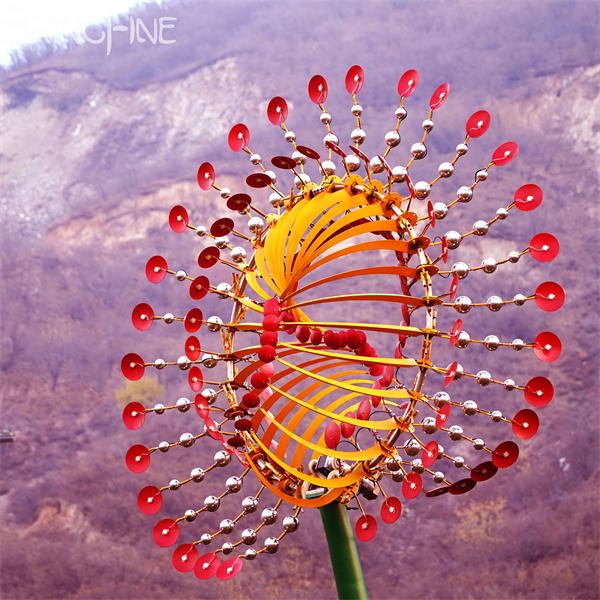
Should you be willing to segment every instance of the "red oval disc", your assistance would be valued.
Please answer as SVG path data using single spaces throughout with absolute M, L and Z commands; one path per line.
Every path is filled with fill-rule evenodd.
M 195 398 L 195 407 L 198 414 L 202 419 L 206 419 L 209 415 L 209 409 L 208 404 L 206 400 L 202 394 L 197 394 Z
M 449 492 L 450 490 L 450 486 L 443 486 L 445 487 L 435 488 L 425 493 L 426 497 L 435 497 L 443 495 Z
M 537 335 L 534 342 L 534 352 L 538 358 L 544 362 L 553 362 L 560 356 L 562 348 L 560 340 L 553 332 L 543 332 Z
M 447 366 L 447 370 L 444 383 L 444 387 L 448 387 L 452 382 L 457 372 L 458 366 L 458 364 L 455 360 L 448 368 Z
M 212 438 L 216 440 L 220 439 L 221 434 L 217 425 L 210 417 L 205 417 L 205 425 L 209 434 Z
M 484 110 L 480 110 L 471 115 L 467 121 L 465 127 L 467 135 L 472 138 L 477 138 L 483 135 L 488 130 L 491 120 L 490 114 Z
M 247 126 L 242 123 L 239 123 L 232 127 L 228 136 L 228 143 L 230 147 L 233 151 L 238 152 L 244 149 L 248 145 L 250 136 Z
M 442 406 L 439 410 L 437 414 L 435 425 L 437 429 L 447 426 L 448 421 L 451 411 L 451 404 L 447 403 Z
M 529 211 L 533 210 L 539 206 L 543 199 L 543 192 L 541 188 L 534 184 L 527 184 L 522 186 L 515 192 L 514 197 L 515 206 L 522 211 Z
M 495 165 L 500 166 L 508 164 L 510 162 L 517 156 L 519 148 L 517 143 L 513 142 L 506 142 L 497 148 L 494 152 L 492 157 L 492 161 Z
M 541 284 L 537 287 L 535 294 L 535 299 L 536 303 L 542 310 L 550 312 L 560 309 L 564 303 L 565 295 L 563 288 L 558 283 L 548 281 Z
M 448 253 L 448 246 L 446 236 L 443 236 L 442 239 L 441 244 L 442 252 L 441 254 L 443 262 L 445 265 L 447 263 Z
M 451 485 L 449 489 L 449 493 L 453 495 L 460 495 L 468 492 L 474 488 L 477 483 L 474 479 L 470 478 L 466 478 L 455 482 Z
M 138 354 L 130 353 L 123 357 L 121 364 L 121 369 L 124 376 L 131 381 L 136 381 L 142 378 L 145 372 L 144 361 Z
M 231 196 L 227 201 L 227 207 L 232 210 L 239 211 L 245 211 L 251 203 L 251 197 L 247 194 L 242 193 L 238 193 Z
M 195 300 L 200 300 L 205 297 L 210 289 L 210 283 L 207 277 L 203 276 L 199 276 L 192 281 L 190 285 L 189 292 L 191 298 Z
M 328 87 L 325 78 L 320 75 L 315 75 L 310 79 L 308 86 L 308 93 L 311 100 L 312 101 L 317 104 L 322 104 L 326 100 L 328 93 Z
M 218 261 L 220 257 L 220 249 L 214 246 L 209 246 L 202 250 L 198 257 L 198 265 L 202 268 L 206 269 L 211 267 L 215 265 Z
M 348 155 L 336 144 L 332 142 L 334 141 L 329 140 L 325 141 L 325 146 L 344 159 Z
M 497 446 L 492 455 L 493 464 L 499 468 L 507 468 L 514 464 L 518 458 L 519 454 L 519 447 L 515 442 L 509 441 L 505 441 Z
M 203 385 L 203 374 L 198 366 L 192 366 L 188 373 L 188 382 L 192 391 L 196 392 L 200 391 Z
M 364 82 L 364 71 L 359 65 L 355 65 L 349 69 L 346 75 L 345 82 L 345 86 L 348 93 L 353 95 L 358 93 L 362 87 Z
M 306 146 L 297 145 L 295 149 L 308 158 L 310 158 L 314 160 L 318 160 L 321 158 L 320 157 L 319 153 L 312 149 Z
M 459 279 L 457 274 L 455 274 L 451 283 L 449 299 L 452 303 L 456 295 L 458 289 Z
M 388 497 L 383 503 L 381 507 L 381 517 L 384 522 L 390 524 L 396 521 L 401 515 L 402 509 L 402 505 L 400 500 L 396 497 Z
M 412 69 L 405 72 L 400 79 L 398 85 L 398 92 L 401 97 L 406 98 L 412 95 L 417 88 L 419 81 L 419 75 L 417 71 Z
M 159 488 L 152 486 L 146 486 L 139 492 L 137 500 L 139 509 L 145 514 L 149 515 L 154 514 L 159 511 L 162 505 L 162 496 Z
M 527 384 L 524 390 L 524 395 L 527 402 L 534 407 L 542 407 L 547 405 L 553 399 L 553 387 L 551 383 L 547 378 L 541 377 L 533 377 Z
M 365 154 L 358 148 L 354 146 L 349 146 L 350 150 L 357 156 L 367 164 L 369 164 L 370 160 L 368 156 Z
M 446 100 L 448 96 L 450 88 L 450 83 L 443 83 L 438 87 L 432 95 L 430 101 L 430 109 L 434 110 L 440 107 Z
M 208 553 L 198 557 L 194 565 L 194 574 L 200 579 L 206 580 L 214 576 L 219 568 L 221 564 L 220 560 L 215 553 Z
M 203 317 L 202 311 L 198 308 L 192 308 L 186 315 L 184 321 L 184 327 L 188 333 L 194 333 L 198 331 L 202 325 Z M 196 283 L 195 279 L 192 285 Z M 207 281 L 209 280 L 204 277 Z
M 146 470 L 150 463 L 150 455 L 147 448 L 140 444 L 131 446 L 127 452 L 125 458 L 127 467 L 134 473 L 140 473 Z
M 275 167 L 286 170 L 290 170 L 294 169 L 298 166 L 296 162 L 293 158 L 286 156 L 276 156 L 271 159 L 271 162 Z
M 186 229 L 189 222 L 189 217 L 186 209 L 182 206 L 177 205 L 172 208 L 169 214 L 169 224 L 172 230 L 176 233 L 182 233 Z
M 205 190 L 209 190 L 215 182 L 215 171 L 211 163 L 206 162 L 201 164 L 198 170 L 197 175 L 197 180 L 199 185 L 201 189 Z
M 238 435 L 236 435 L 228 438 L 226 443 L 227 443 L 229 447 L 234 448 L 239 448 L 244 446 L 245 445 L 245 441 L 243 437 Z
M 430 222 L 432 228 L 435 228 L 435 224 L 436 220 L 435 215 L 433 209 L 433 205 L 431 201 L 428 201 L 427 209 L 428 215 Z
M 371 403 L 369 399 L 366 398 L 361 401 L 357 410 L 357 418 L 361 420 L 368 420 L 371 412 Z
M 182 544 L 175 549 L 172 556 L 172 563 L 175 569 L 180 572 L 188 572 L 193 569 L 198 558 L 198 552 L 195 546 L 191 544 Z
M 492 478 L 498 471 L 498 467 L 491 461 L 487 461 L 478 465 L 471 470 L 471 477 L 474 481 L 478 482 L 482 482 Z
M 541 233 L 536 235 L 531 239 L 529 247 L 530 253 L 532 257 L 541 262 L 548 262 L 554 259 L 558 255 L 560 247 L 557 239 L 549 233 Z
M 210 233 L 215 237 L 220 237 L 228 235 L 232 231 L 234 227 L 234 223 L 232 219 L 228 218 L 221 218 L 213 223 L 210 229 Z
M 461 319 L 458 319 L 453 326 L 452 331 L 450 335 L 450 342 L 452 346 L 456 345 L 456 341 L 457 342 L 461 332 L 462 332 L 462 326 L 463 324 Z
M 185 354 L 188 359 L 192 361 L 196 361 L 200 355 L 201 349 L 200 342 L 196 336 L 191 336 L 186 340 L 185 347 Z
M 152 326 L 154 317 L 154 312 L 151 306 L 145 303 L 140 303 L 132 310 L 132 322 L 135 328 L 140 331 L 144 331 L 148 329 Z
M 136 430 L 141 428 L 145 420 L 145 408 L 140 402 L 132 402 L 127 404 L 123 411 L 122 417 L 125 425 L 129 430 Z
M 409 499 L 413 499 L 417 497 L 420 492 L 422 488 L 422 479 L 420 475 L 411 471 L 405 478 L 402 484 L 402 492 L 405 498 Z
M 357 521 L 355 526 L 355 530 L 356 536 L 360 541 L 367 542 L 374 538 L 377 532 L 377 521 L 373 516 L 369 515 L 362 515 Z
M 340 428 L 342 436 L 346 438 L 350 438 L 353 434 L 355 430 L 356 426 L 350 423 L 341 423 Z M 357 418 L 353 411 L 347 411 L 344 416 L 350 418 Z
M 162 256 L 154 256 L 148 260 L 145 271 L 147 279 L 152 283 L 159 283 L 165 278 L 168 267 L 167 262 Z
M 246 418 L 241 418 L 236 420 L 234 424 L 236 429 L 240 431 L 248 431 L 252 429 L 252 422 L 250 419 Z
M 216 575 L 219 580 L 227 580 L 235 576 L 242 568 L 243 564 L 243 560 L 238 556 L 229 559 L 222 563 L 218 568 L 216 572 Z
M 269 120 L 272 124 L 277 126 L 282 124 L 286 119 L 288 115 L 288 106 L 284 98 L 280 97 L 273 97 L 269 103 L 267 109 L 267 115 Z
M 430 441 L 425 447 L 422 453 L 421 460 L 424 467 L 428 468 L 435 463 L 439 453 L 439 444 L 435 441 Z
M 331 449 L 335 449 L 340 440 L 340 427 L 334 422 L 330 422 L 327 426 L 324 433 L 324 439 L 327 447 Z
M 536 434 L 539 428 L 539 419 L 536 413 L 529 409 L 522 409 L 513 417 L 512 427 L 514 434 L 521 439 L 530 439 Z
M 271 177 L 265 173 L 256 173 L 249 175 L 246 179 L 246 184 L 250 187 L 257 189 L 264 188 L 270 186 L 272 183 Z

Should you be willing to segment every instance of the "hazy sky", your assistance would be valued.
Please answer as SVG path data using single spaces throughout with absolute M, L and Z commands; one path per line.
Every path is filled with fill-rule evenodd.
M 59 40 L 64 36 L 80 31 L 90 24 L 104 21 L 106 17 L 126 12 L 129 8 L 137 4 L 147 4 L 147 1 L 125 0 L 55 0 L 51 2 L 47 0 L 3 0 L 0 4 L 0 63 L 5 64 L 10 63 L 9 50 L 18 48 L 25 43 L 34 42 L 45 36 Z

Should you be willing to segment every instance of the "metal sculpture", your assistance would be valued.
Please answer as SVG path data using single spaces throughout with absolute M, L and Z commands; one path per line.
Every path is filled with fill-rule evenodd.
M 544 376 L 524 382 L 498 381 L 488 371 L 469 372 L 456 361 L 447 366 L 432 363 L 433 344 L 448 344 L 459 350 L 476 343 L 490 350 L 532 351 L 541 361 L 554 361 L 562 351 L 558 337 L 546 331 L 531 340 L 501 341 L 495 334 L 472 340 L 459 317 L 449 331 L 436 328 L 441 310 L 467 315 L 472 309 L 496 312 L 507 306 L 534 302 L 545 312 L 561 307 L 565 295 L 559 284 L 548 282 L 506 301 L 495 295 L 478 302 L 458 293 L 461 280 L 477 270 L 489 274 L 525 259 L 546 262 L 556 257 L 560 245 L 550 233 L 536 234 L 524 250 L 513 250 L 504 261 L 487 258 L 472 268 L 460 261 L 445 267 L 449 256 L 468 236 L 483 236 L 512 210 L 531 211 L 542 203 L 542 189 L 529 183 L 516 190 L 509 205 L 489 220 L 478 220 L 468 232 L 449 231 L 437 239 L 432 236 L 435 226 L 462 203 L 469 203 L 492 169 L 509 164 L 517 155 L 518 145 L 510 141 L 498 147 L 471 185 L 461 186 L 450 204 L 428 200 L 438 182 L 453 176 L 457 162 L 469 149 L 468 142 L 485 134 L 491 115 L 480 109 L 466 121 L 466 135 L 449 162 L 442 162 L 433 181 L 412 181 L 411 166 L 427 156 L 426 140 L 433 128 L 433 113 L 445 103 L 451 86 L 445 82 L 432 93 L 422 139 L 411 146 L 408 164 L 391 167 L 391 151 L 400 144 L 400 127 L 407 114 L 405 102 L 417 89 L 419 74 L 410 69 L 399 79 L 395 128 L 385 135 L 384 153 L 369 158 L 360 148 L 366 136 L 361 124 L 362 108 L 355 99 L 365 81 L 362 68 L 354 65 L 344 80 L 357 124 L 346 147 L 331 130 L 332 116 L 324 109 L 329 89 L 323 76 L 314 76 L 307 87 L 310 98 L 321 110 L 326 155 L 298 143 L 296 134 L 287 128 L 288 106 L 283 97 L 272 98 L 266 114 L 292 147 L 290 156 L 276 156 L 269 162 L 291 178 L 288 184 L 279 185 L 277 176 L 250 147 L 249 129 L 242 123 L 232 127 L 228 140 L 231 150 L 248 154 L 255 169 L 245 182 L 258 193 L 269 192 L 270 213 L 248 195 L 218 186 L 214 168 L 206 161 L 198 170 L 198 184 L 204 192 L 215 190 L 245 228 L 225 216 L 207 228 L 191 219 L 184 206 L 173 207 L 168 224 L 175 233 L 194 232 L 207 244 L 199 253 L 197 274 L 170 267 L 162 256 L 153 256 L 146 265 L 146 277 L 155 285 L 170 275 L 184 284 L 193 303 L 186 315 L 156 314 L 147 303 L 136 306 L 131 317 L 137 330 L 147 330 L 157 321 L 181 325 L 185 336 L 184 354 L 177 359 L 147 362 L 133 352 L 122 359 L 122 371 L 129 380 L 141 379 L 147 369 L 175 367 L 186 373 L 193 399 L 181 398 L 171 406 L 128 404 L 122 418 L 131 430 L 169 410 L 192 414 L 187 431 L 174 441 L 131 446 L 125 459 L 133 473 L 147 470 L 152 457 L 176 448 L 185 455 L 199 440 L 218 447 L 211 465 L 197 465 L 186 479 L 141 489 L 137 505 L 146 515 L 159 512 L 164 494 L 202 482 L 210 471 L 239 462 L 241 474 L 228 477 L 225 486 L 179 516 L 160 519 L 153 531 L 157 545 L 167 547 L 184 538 L 173 554 L 173 564 L 178 571 L 193 571 L 199 578 L 235 576 L 246 560 L 277 552 L 283 537 L 297 530 L 301 508 L 323 507 L 324 526 L 349 539 L 345 506 L 356 503 L 361 514 L 355 525 L 356 536 L 365 542 L 375 537 L 378 522 L 362 505 L 383 496 L 379 509 L 383 523 L 394 523 L 402 512 L 401 494 L 407 502 L 422 494 L 429 497 L 464 494 L 517 461 L 520 447 L 508 436 L 526 439 L 536 434 L 540 419 L 530 407 L 515 409 L 520 395 L 535 409 L 551 401 L 554 388 Z M 200 534 L 194 521 L 204 513 L 218 510 L 223 497 L 240 492 L 250 472 L 260 480 L 260 490 L 242 500 L 238 515 L 223 519 L 217 532 Z M 515 402 L 501 411 L 487 404 L 450 396 L 447 387 L 460 378 L 472 378 L 479 387 L 504 386 Z M 201 303 L 209 294 L 233 303 L 230 317 L 204 316 Z M 477 432 L 477 417 L 497 422 L 501 442 L 486 442 Z M 280 533 L 269 536 L 258 550 L 254 548 L 261 529 L 273 527 L 283 506 L 290 506 Z M 263 507 L 258 525 L 245 526 L 263 503 L 265 490 L 276 496 L 276 504 Z M 216 283 L 210 275 L 218 266 L 232 270 L 231 282 Z M 359 563 L 348 593 L 364 595 Z M 205 381 L 205 372 L 222 369 L 217 381 Z M 202 547 L 229 538 L 212 552 L 202 552 Z M 350 539 L 345 564 L 357 559 Z M 471 466 L 461 456 L 480 454 Z M 314 183 L 308 173 L 311 165 L 319 175 Z M 344 579 L 335 568 L 339 592 Z M 203 325 L 207 331 L 201 342 L 197 334 Z

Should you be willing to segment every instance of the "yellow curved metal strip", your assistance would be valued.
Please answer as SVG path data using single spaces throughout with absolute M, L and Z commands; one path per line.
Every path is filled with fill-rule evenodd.
M 288 308 L 297 308 L 326 303 L 348 301 L 361 301 L 388 302 L 404 304 L 412 306 L 423 306 L 427 303 L 434 305 L 439 305 L 443 301 L 436 297 L 432 297 L 427 300 L 423 298 L 417 298 L 410 296 L 406 296 L 398 294 L 356 294 L 354 295 L 348 295 L 328 297 L 313 299 L 288 306 Z

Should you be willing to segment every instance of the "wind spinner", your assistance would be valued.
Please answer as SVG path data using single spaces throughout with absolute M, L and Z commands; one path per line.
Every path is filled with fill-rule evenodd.
M 411 69 L 399 79 L 395 127 L 383 136 L 381 154 L 369 157 L 360 149 L 367 136 L 360 123 L 363 111 L 356 98 L 364 82 L 363 68 L 353 65 L 344 79 L 356 124 L 347 146 L 331 130 L 332 116 L 324 109 L 329 90 L 325 78 L 316 74 L 307 85 L 310 98 L 318 107 L 326 133 L 319 151 L 300 143 L 301 136 L 287 128 L 288 106 L 283 97 L 272 98 L 266 111 L 270 122 L 282 130 L 290 152 L 270 159 L 270 165 L 251 149 L 249 129 L 241 123 L 232 127 L 227 140 L 232 151 L 246 153 L 253 168 L 245 181 L 254 196 L 220 187 L 212 164 L 203 162 L 196 177 L 203 194 L 216 191 L 231 215 L 203 225 L 201 208 L 194 217 L 181 205 L 170 210 L 169 223 L 174 233 L 190 235 L 190 244 L 198 244 L 198 262 L 187 272 L 158 255 L 149 259 L 145 275 L 153 285 L 173 276 L 189 296 L 189 312 L 177 317 L 162 310 L 159 317 L 147 303 L 134 307 L 132 321 L 137 330 L 147 330 L 157 321 L 182 328 L 183 356 L 147 362 L 134 352 L 122 358 L 122 372 L 128 380 L 140 380 L 147 370 L 179 369 L 187 376 L 188 393 L 169 406 L 130 403 L 123 412 L 124 425 L 134 430 L 169 410 L 187 414 L 180 439 L 131 447 L 125 456 L 128 469 L 139 474 L 168 452 L 195 465 L 187 478 L 142 488 L 137 499 L 140 511 L 151 516 L 160 510 L 165 496 L 183 488 L 193 488 L 194 504 L 181 515 L 167 514 L 154 525 L 154 541 L 163 548 L 177 544 L 171 559 L 176 570 L 226 580 L 239 572 L 245 562 L 277 552 L 284 536 L 297 530 L 302 509 L 338 505 L 358 508 L 355 535 L 364 542 L 373 539 L 378 527 L 375 510 L 387 525 L 400 518 L 403 500 L 465 493 L 517 462 L 520 450 L 515 440 L 532 438 L 540 423 L 535 411 L 551 402 L 554 386 L 539 375 L 526 382 L 498 381 L 487 371 L 470 372 L 456 361 L 449 365 L 431 362 L 435 343 L 459 352 L 469 344 L 481 344 L 487 351 L 532 352 L 543 362 L 556 361 L 562 350 L 558 337 L 547 330 L 530 340 L 501 340 L 494 333 L 474 340 L 462 326 L 468 312 L 511 310 L 533 300 L 542 311 L 556 311 L 565 301 L 560 285 L 548 281 L 509 300 L 495 296 L 473 300 L 458 292 L 461 280 L 515 267 L 520 260 L 550 262 L 559 252 L 559 242 L 547 232 L 535 235 L 524 250 L 514 249 L 503 261 L 485 257 L 479 266 L 447 261 L 451 252 L 487 233 L 512 211 L 531 211 L 542 203 L 543 191 L 532 182 L 516 189 L 508 206 L 499 208 L 490 220 L 477 220 L 468 232 L 449 231 L 434 238 L 436 225 L 462 204 L 471 202 L 492 169 L 509 164 L 519 153 L 515 141 L 501 144 L 470 185 L 461 185 L 450 203 L 431 201 L 437 183 L 453 176 L 459 160 L 490 125 L 490 113 L 479 109 L 466 121 L 466 136 L 449 160 L 440 164 L 433 180 L 413 181 L 411 168 L 427 156 L 427 138 L 434 128 L 433 113 L 445 103 L 451 86 L 442 83 L 432 94 L 421 140 L 411 146 L 408 164 L 393 162 L 394 149 L 401 143 L 400 127 L 407 114 L 404 102 L 416 91 L 420 76 Z M 239 494 L 253 476 L 259 491 L 240 499 L 237 514 L 224 517 L 216 531 L 203 531 L 203 513 L 217 511 L 226 496 Z M 453 382 L 471 377 L 479 387 L 502 386 L 512 397 L 498 410 L 490 393 L 477 402 L 452 391 Z M 439 330 L 436 325 L 442 310 L 460 315 L 449 331 Z M 202 301 L 215 297 L 224 301 L 218 315 L 206 316 Z M 237 463 L 239 472 L 220 484 L 213 472 Z M 495 422 L 496 439 L 485 441 L 480 430 L 490 431 L 484 420 Z M 212 462 L 202 462 L 206 452 L 215 453 Z M 289 514 L 275 526 L 285 506 Z

